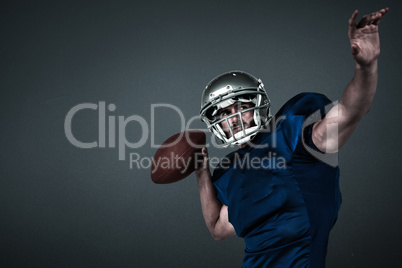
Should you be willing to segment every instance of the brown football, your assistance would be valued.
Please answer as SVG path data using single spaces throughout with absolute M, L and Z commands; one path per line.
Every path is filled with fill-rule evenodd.
M 190 130 L 188 131 L 180 132 L 168 138 L 160 147 L 155 154 L 152 163 L 151 178 L 154 183 L 161 184 L 166 184 L 176 182 L 185 178 L 191 174 L 195 169 L 197 155 L 201 153 L 201 149 L 205 146 L 206 140 L 206 136 L 204 132 L 199 130 Z

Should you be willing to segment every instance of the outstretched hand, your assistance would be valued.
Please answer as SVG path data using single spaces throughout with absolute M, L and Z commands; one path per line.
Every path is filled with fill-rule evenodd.
M 349 40 L 350 38 L 352 56 L 359 65 L 365 66 L 369 65 L 375 61 L 378 57 L 380 53 L 380 45 L 378 29 L 378 25 L 383 17 L 388 11 L 388 8 L 385 8 L 371 14 L 363 16 L 360 21 L 356 25 L 356 20 L 358 13 L 358 9 L 354 12 L 349 20 Z

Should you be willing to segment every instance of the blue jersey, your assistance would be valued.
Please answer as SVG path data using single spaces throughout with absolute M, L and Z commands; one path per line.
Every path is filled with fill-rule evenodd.
M 308 124 L 309 116 L 318 111 L 325 117 L 325 107 L 331 104 L 330 100 L 323 95 L 314 93 L 302 93 L 289 100 L 280 110 L 274 118 L 276 125 L 260 132 L 252 141 L 254 145 L 237 150 L 224 158 L 214 171 L 212 179 L 216 190 L 218 199 L 224 204 L 228 206 L 229 220 L 234 227 L 237 235 L 244 238 L 246 246 L 243 267 L 324 267 L 329 234 L 336 221 L 341 202 L 341 196 L 339 186 L 339 168 L 319 159 L 311 154 L 311 150 L 321 155 L 311 140 L 312 124 Z

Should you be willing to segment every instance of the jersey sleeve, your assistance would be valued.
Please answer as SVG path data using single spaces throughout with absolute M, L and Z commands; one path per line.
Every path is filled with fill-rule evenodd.
M 298 118 L 298 121 L 301 125 L 301 131 L 296 130 L 292 131 L 288 130 L 289 133 L 295 133 L 296 137 L 292 136 L 292 141 L 298 141 L 291 147 L 296 156 L 301 156 L 317 160 L 331 158 L 331 159 L 335 157 L 334 155 L 327 155 L 320 151 L 312 141 L 312 130 L 314 123 L 324 118 L 329 110 L 334 106 L 334 103 L 323 94 L 307 92 L 309 93 L 302 93 L 297 95 L 288 101 L 277 113 L 276 118 L 280 118 L 281 117 L 286 119 L 288 123 L 286 126 L 289 129 L 296 128 L 296 126 L 292 121 L 293 118 Z M 297 128 L 300 128 L 299 124 Z

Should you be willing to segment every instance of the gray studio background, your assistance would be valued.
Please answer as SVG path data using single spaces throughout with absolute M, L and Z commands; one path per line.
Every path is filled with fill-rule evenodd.
M 142 148 L 126 150 L 126 161 L 118 161 L 118 148 L 103 148 L 81 149 L 74 146 L 67 140 L 64 130 L 64 120 L 70 109 L 79 104 L 103 102 L 117 106 L 114 112 L 106 110 L 106 116 L 127 117 L 134 115 L 144 118 L 150 127 L 152 104 L 165 103 L 179 107 L 187 121 L 198 114 L 201 92 L 209 80 L 221 73 L 235 69 L 245 70 L 264 80 L 271 100 L 274 114 L 291 96 L 303 91 L 322 92 L 335 101 L 339 99 L 344 88 L 353 75 L 354 67 L 347 36 L 348 19 L 357 7 L 361 16 L 387 6 L 391 9 L 380 25 L 381 49 L 378 92 L 371 109 L 341 153 L 340 161 L 343 202 L 338 221 L 330 237 L 327 267 L 401 267 L 400 251 L 401 231 L 401 150 L 401 30 L 402 4 L 398 1 L 262 1 L 76 1 L 4 1 L 0 4 L 1 40 L 1 102 L 0 263 L 2 267 L 240 267 L 243 256 L 243 241 L 235 237 L 218 243 L 212 239 L 203 221 L 195 175 L 172 185 L 156 185 L 151 182 L 149 169 L 130 168 L 128 155 L 135 152 L 142 157 L 152 157 L 157 149 L 151 147 L 150 136 Z M 73 120 L 72 130 L 76 138 L 84 142 L 98 141 L 98 111 L 86 109 L 77 113 Z M 155 142 L 159 144 L 182 128 L 177 114 L 173 109 L 160 108 L 155 110 Z M 142 134 L 140 125 L 134 122 L 127 125 L 126 138 L 133 142 L 138 141 Z M 210 147 L 210 155 L 223 157 L 228 151 Z M 204 128 L 198 120 L 192 124 L 192 128 Z

